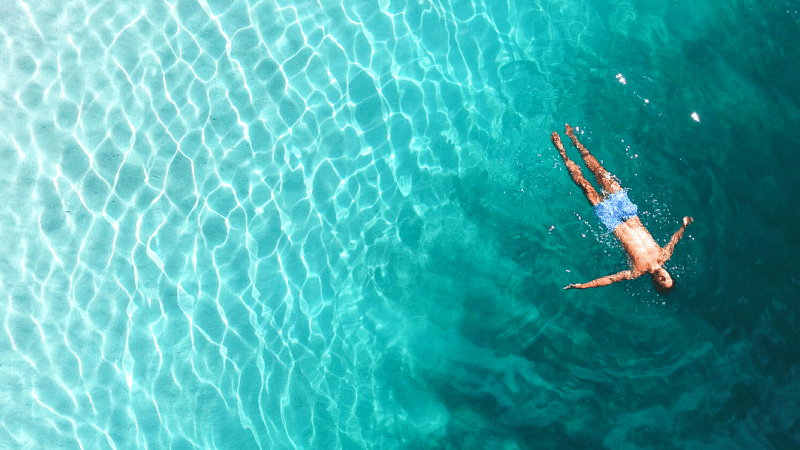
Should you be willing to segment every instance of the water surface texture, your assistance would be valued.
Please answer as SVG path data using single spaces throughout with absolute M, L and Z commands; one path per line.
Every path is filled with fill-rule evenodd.
M 800 445 L 800 276 L 797 269 L 800 175 L 796 133 L 800 124 L 800 14 L 794 0 L 610 1 L 385 1 L 180 0 L 176 2 L 11 0 L 0 4 L 0 448 L 101 449 L 792 449 Z M 676 293 L 659 297 L 646 277 L 596 290 L 563 292 L 562 287 L 625 269 L 625 254 L 597 221 L 548 140 L 566 121 L 577 127 L 584 142 L 623 183 L 655 238 L 663 245 L 687 214 L 695 219 L 667 266 L 678 282 Z

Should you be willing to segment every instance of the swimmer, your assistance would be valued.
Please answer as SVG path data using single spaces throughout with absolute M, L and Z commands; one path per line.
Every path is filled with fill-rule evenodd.
M 586 196 L 598 217 L 611 232 L 619 239 L 628 257 L 630 268 L 612 275 L 605 276 L 586 283 L 570 284 L 563 289 L 583 289 L 604 286 L 623 280 L 631 280 L 649 272 L 654 286 L 659 293 L 667 293 L 674 289 L 674 282 L 668 272 L 662 266 L 671 256 L 677 242 L 681 239 L 688 224 L 694 220 L 690 217 L 684 217 L 682 226 L 673 235 L 665 247 L 659 246 L 637 216 L 638 207 L 629 200 L 626 191 L 622 189 L 617 179 L 606 170 L 602 166 L 577 139 L 571 126 L 566 124 L 566 133 L 571 139 L 574 146 L 578 148 L 584 161 L 602 188 L 604 196 L 599 195 L 592 185 L 585 179 L 579 166 L 569 159 L 557 132 L 552 132 L 551 139 L 560 154 L 573 180 Z

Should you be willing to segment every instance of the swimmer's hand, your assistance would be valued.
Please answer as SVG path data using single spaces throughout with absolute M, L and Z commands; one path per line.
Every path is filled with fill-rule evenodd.
M 693 218 L 688 216 L 684 216 L 682 226 L 675 232 L 670 240 L 667 244 L 662 250 L 661 254 L 658 261 L 659 264 L 662 264 L 668 260 L 671 256 L 673 252 L 674 248 L 677 243 L 682 237 L 686 228 L 689 224 L 693 222 Z
M 602 277 L 586 283 L 571 284 L 563 288 L 566 289 L 585 289 L 610 285 L 611 284 L 623 280 L 629 280 L 634 279 L 641 275 L 641 273 L 630 270 L 625 270 L 620 272 Z

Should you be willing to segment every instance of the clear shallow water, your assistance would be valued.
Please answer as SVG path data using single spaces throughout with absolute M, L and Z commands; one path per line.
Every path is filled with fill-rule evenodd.
M 322 3 L 177 2 L 171 3 L 12 2 L 0 7 L 0 109 L 0 221 L 5 249 L 0 257 L 3 332 L 0 341 L 0 443 L 7 448 L 503 448 L 793 448 L 799 444 L 798 277 L 793 258 L 798 248 L 794 130 L 799 120 L 797 7 L 789 3 L 720 2 L 668 7 L 656 2 L 621 2 L 605 7 L 580 2 Z M 625 184 L 655 238 L 663 243 L 686 214 L 696 218 L 669 264 L 680 285 L 670 297 L 657 297 L 646 278 L 593 291 L 561 291 L 561 286 L 621 270 L 625 258 L 599 225 L 548 141 L 567 121 L 582 128 L 584 141 Z

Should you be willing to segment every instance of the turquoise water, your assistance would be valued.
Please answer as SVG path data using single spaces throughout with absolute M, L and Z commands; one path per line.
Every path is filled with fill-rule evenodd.
M 800 446 L 800 280 L 794 258 L 800 248 L 796 130 L 800 121 L 800 14 L 795 1 L 608 2 L 246 1 L 112 2 L 5 1 L 0 7 L 0 217 L 4 248 L 0 255 L 0 447 L 80 449 L 457 449 L 788 449 Z M 688 214 L 695 219 L 667 266 L 679 283 L 676 292 L 657 296 L 647 277 L 590 291 L 562 291 L 561 287 L 622 270 L 625 256 L 595 218 L 548 140 L 568 122 L 579 128 L 583 142 L 620 178 L 653 235 L 662 245 Z

